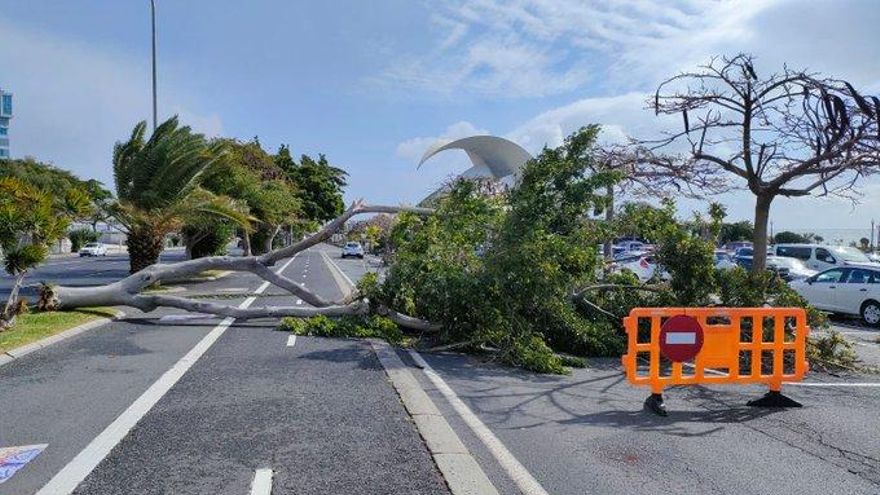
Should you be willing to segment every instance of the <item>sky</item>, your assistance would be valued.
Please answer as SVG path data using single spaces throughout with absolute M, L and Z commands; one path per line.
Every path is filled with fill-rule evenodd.
M 351 173 L 345 199 L 390 204 L 418 202 L 450 176 L 470 167 L 464 152 L 446 151 L 417 168 L 420 157 L 434 142 L 477 134 L 493 134 L 509 138 L 535 155 L 544 146 L 558 146 L 566 135 L 590 122 L 603 125 L 603 139 L 655 137 L 665 123 L 645 108 L 648 94 L 665 78 L 705 62 L 713 55 L 755 54 L 758 73 L 776 72 L 785 64 L 847 79 L 867 94 L 880 94 L 880 2 L 873 0 L 621 0 L 599 2 L 587 0 L 326 0 L 321 2 L 278 0 L 157 0 L 159 70 L 159 120 L 176 115 L 199 132 L 248 140 L 256 136 L 270 152 L 287 143 L 296 155 L 324 153 L 332 163 Z M 13 157 L 30 156 L 112 185 L 111 155 L 114 142 L 125 139 L 137 121 L 151 119 L 149 0 L 0 0 L 0 88 L 15 93 L 15 114 L 10 130 Z M 880 219 L 880 179 L 864 180 L 860 204 L 826 197 L 776 201 L 770 214 L 776 230 L 868 229 L 872 218 Z M 752 219 L 754 200 L 745 192 L 715 197 L 727 206 L 730 220 Z M 705 203 L 683 200 L 678 205 L 683 216 L 705 207 Z

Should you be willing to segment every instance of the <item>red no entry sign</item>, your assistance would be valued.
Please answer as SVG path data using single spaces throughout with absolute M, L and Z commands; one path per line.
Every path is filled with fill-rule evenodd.
M 670 318 L 662 325 L 660 333 L 660 350 L 663 355 L 674 362 L 682 362 L 691 360 L 698 354 L 702 347 L 704 338 L 703 329 L 695 318 L 684 315 L 677 315 Z

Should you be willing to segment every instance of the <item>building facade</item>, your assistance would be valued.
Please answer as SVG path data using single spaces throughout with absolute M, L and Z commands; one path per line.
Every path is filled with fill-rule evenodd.
M 13 115 L 12 93 L 6 92 L 0 89 L 0 159 L 6 159 L 10 157 L 9 122 Z

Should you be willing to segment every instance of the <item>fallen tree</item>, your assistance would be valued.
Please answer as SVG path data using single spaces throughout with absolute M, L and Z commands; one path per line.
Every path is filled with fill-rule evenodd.
M 419 215 L 430 215 L 434 210 L 414 207 L 369 205 L 358 200 L 342 214 L 314 234 L 301 241 L 259 256 L 214 256 L 170 264 L 154 264 L 117 282 L 97 287 L 75 287 L 42 285 L 37 306 L 42 310 L 66 309 L 103 306 L 128 306 L 147 312 L 164 307 L 239 319 L 292 316 L 296 317 L 366 315 L 372 310 L 390 319 L 401 326 L 421 331 L 438 329 L 437 325 L 396 312 L 386 307 L 373 307 L 356 292 L 340 300 L 328 300 L 287 277 L 270 269 L 280 260 L 291 257 L 328 239 L 350 219 L 356 215 L 372 213 L 394 213 L 407 212 Z M 313 307 L 293 306 L 262 306 L 245 308 L 169 295 L 143 293 L 144 289 L 164 281 L 194 276 L 206 270 L 225 270 L 249 272 L 301 299 Z

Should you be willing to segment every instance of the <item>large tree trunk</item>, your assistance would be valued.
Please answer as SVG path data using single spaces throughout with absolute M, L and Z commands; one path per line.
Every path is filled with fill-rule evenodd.
M 251 256 L 252 254 L 250 234 L 246 231 L 242 229 L 242 240 L 243 256 Z
M 153 229 L 147 226 L 140 226 L 131 229 L 128 234 L 126 242 L 130 259 L 130 273 L 136 273 L 157 262 L 164 247 L 164 234 Z
M 16 275 L 14 281 L 11 291 L 4 308 L 2 314 L 0 314 L 0 331 L 4 331 L 14 326 L 19 311 L 18 304 L 18 295 L 25 276 L 27 272 L 23 272 Z
M 766 268 L 766 263 L 768 240 L 768 230 L 769 214 L 772 201 L 775 197 L 771 194 L 762 194 L 756 196 L 754 227 L 752 273 L 758 273 L 762 271 Z
M 263 253 L 269 253 L 273 248 L 274 239 L 278 234 L 280 230 L 281 226 L 279 225 L 272 230 L 271 234 L 267 236 L 264 242 Z
M 230 256 L 212 256 L 176 263 L 140 266 L 140 271 L 114 283 L 96 287 L 72 287 L 45 285 L 41 288 L 39 309 L 48 310 L 101 306 L 129 306 L 148 312 L 162 306 L 239 319 L 291 316 L 308 317 L 321 314 L 326 316 L 365 315 L 376 311 L 402 326 L 422 331 L 439 331 L 439 325 L 395 312 L 389 308 L 375 307 L 356 291 L 339 300 L 333 301 L 326 299 L 297 282 L 270 268 L 282 259 L 289 258 L 300 252 L 328 239 L 354 215 L 366 213 L 395 213 L 407 211 L 419 214 L 431 214 L 433 209 L 391 206 L 369 206 L 357 202 L 340 216 L 309 237 L 284 248 L 271 251 L 261 256 L 234 257 Z M 308 305 L 248 307 L 244 308 L 206 301 L 159 294 L 142 294 L 143 289 L 164 280 L 185 278 L 211 269 L 243 271 L 252 273 L 299 298 Z M 129 249 L 154 248 L 153 257 L 157 258 L 162 246 L 162 236 L 136 230 L 129 235 Z M 140 253 L 139 261 L 145 259 L 144 253 Z
M 614 219 L 614 186 L 609 184 L 606 188 L 606 196 L 609 198 L 605 213 L 605 220 L 609 223 Z M 607 239 L 604 244 L 603 249 L 604 258 L 609 262 L 613 260 L 613 239 Z

